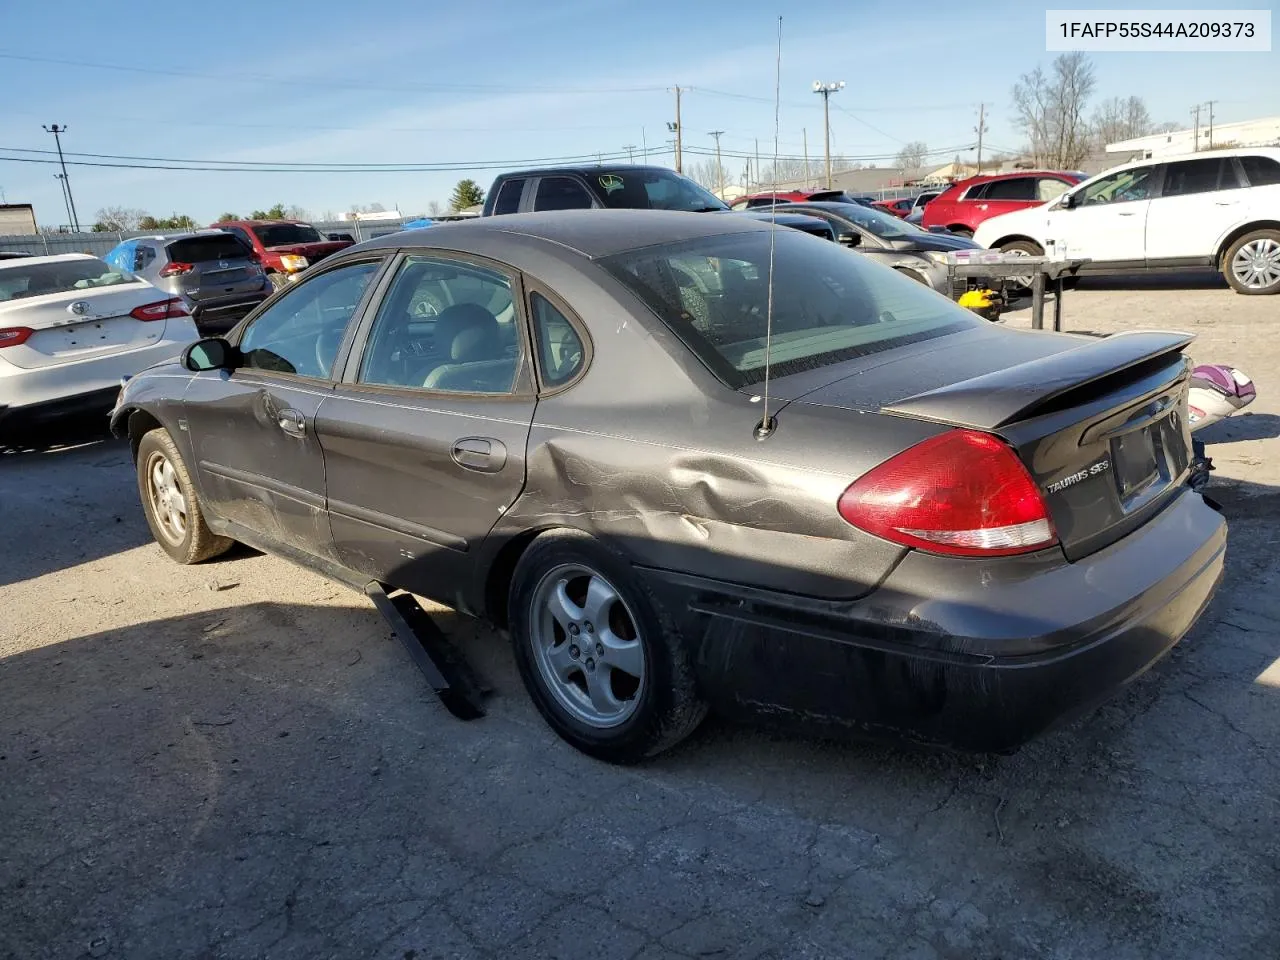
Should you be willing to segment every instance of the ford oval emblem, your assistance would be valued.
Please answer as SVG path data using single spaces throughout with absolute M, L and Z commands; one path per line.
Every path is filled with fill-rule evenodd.
M 72 313 L 76 315 L 83 315 L 89 312 L 90 306 L 88 302 L 84 301 L 76 301 L 71 304 L 69 308 Z
M 228 269 L 229 265 L 228 261 L 224 260 L 219 260 L 219 269 Z

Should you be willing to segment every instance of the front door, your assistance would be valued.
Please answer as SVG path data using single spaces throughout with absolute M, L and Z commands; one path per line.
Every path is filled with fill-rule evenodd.
M 377 579 L 454 606 L 469 581 L 475 551 L 524 486 L 526 446 L 536 402 L 517 276 L 497 266 L 449 254 L 405 255 L 374 316 L 366 322 L 341 381 L 317 417 L 317 432 L 325 453 L 329 513 L 338 557 L 345 565 Z
M 184 418 L 192 436 L 199 485 L 211 512 L 270 540 L 319 556 L 332 557 L 332 540 L 324 507 L 325 477 L 323 453 L 316 434 L 316 417 L 333 390 L 329 377 L 345 331 L 381 262 L 377 259 L 346 264 L 318 274 L 293 288 L 245 327 L 238 338 L 243 362 L 233 371 L 210 371 L 194 377 L 184 397 Z
M 1089 258 L 1100 263 L 1128 263 L 1138 270 L 1144 266 L 1145 256 L 1146 223 L 1154 181 L 1155 165 L 1124 170 L 1095 181 L 1072 195 L 1075 205 L 1067 209 L 1062 199 L 1046 207 L 1048 224 L 1044 237 L 1067 245 L 1068 256 Z
M 1248 192 L 1238 181 L 1234 158 L 1228 156 L 1210 156 L 1170 163 L 1166 168 L 1159 197 L 1152 201 L 1147 220 L 1147 258 L 1155 267 L 1169 261 L 1202 260 L 1210 264 L 1218 239 L 1249 214 L 1243 205 Z

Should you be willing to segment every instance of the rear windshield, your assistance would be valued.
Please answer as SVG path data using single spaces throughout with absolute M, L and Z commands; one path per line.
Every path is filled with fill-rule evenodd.
M 141 282 L 132 277 L 118 272 L 97 257 L 66 261 L 29 263 L 14 261 L 0 270 L 0 302 L 32 297 L 121 284 Z
M 205 236 L 186 238 L 172 242 L 166 248 L 171 261 L 190 263 L 232 259 L 242 259 L 248 257 L 251 252 L 245 244 L 232 234 L 213 234 Z
M 657 169 L 623 169 L 614 171 L 604 170 L 589 171 L 583 174 L 594 193 L 605 207 L 620 209 L 655 209 L 699 212 L 729 209 L 727 205 L 693 181 L 673 171 Z
M 770 375 L 781 376 L 883 351 L 903 344 L 932 339 L 981 324 L 977 317 L 921 284 L 832 243 L 786 229 L 776 235 Z M 701 238 L 672 245 L 648 247 L 604 259 L 603 265 L 653 310 L 718 376 L 734 388 L 758 382 L 764 378 L 766 321 L 768 302 L 769 231 Z
M 258 225 L 253 228 L 263 246 L 268 247 L 294 244 L 320 242 L 325 240 L 314 227 L 304 224 L 281 223 L 269 225 Z
M 901 239 L 915 237 L 927 232 L 900 218 L 871 207 L 867 207 L 851 203 L 840 205 L 840 215 L 873 234 L 882 239 Z

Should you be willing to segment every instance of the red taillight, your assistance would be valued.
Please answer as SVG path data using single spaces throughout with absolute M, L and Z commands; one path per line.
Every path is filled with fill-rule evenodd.
M 172 317 L 185 316 L 189 315 L 184 303 L 181 298 L 172 298 L 165 300 L 137 307 L 130 312 L 130 316 L 141 321 L 151 321 L 162 320 Z
M 920 443 L 875 468 L 845 490 L 838 502 L 838 511 L 847 522 L 877 536 L 899 544 L 941 554 L 972 557 L 1011 555 L 1035 551 L 1058 541 L 1043 498 L 1027 470 L 1012 449 L 996 436 L 971 430 L 953 430 Z
M 27 341 L 34 332 L 31 328 L 21 327 L 15 327 L 13 328 L 0 328 L 0 348 L 8 347 L 22 344 Z
M 190 273 L 194 268 L 194 264 L 174 261 L 168 264 L 160 271 L 159 276 L 164 277 L 168 277 L 184 275 Z

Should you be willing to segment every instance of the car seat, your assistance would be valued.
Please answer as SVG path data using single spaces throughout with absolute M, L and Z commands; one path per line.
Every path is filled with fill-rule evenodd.
M 498 320 L 486 309 L 476 304 L 456 304 L 441 312 L 436 321 L 434 339 L 447 361 L 432 370 L 423 383 L 423 388 L 459 392 L 506 393 L 512 388 L 517 362 L 515 356 L 505 356 Z

